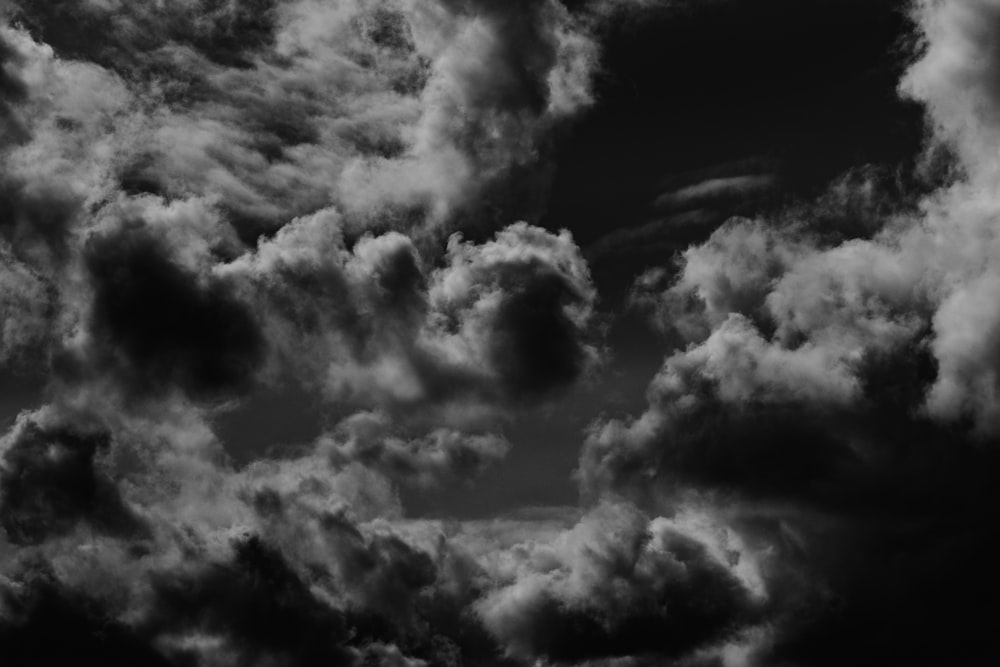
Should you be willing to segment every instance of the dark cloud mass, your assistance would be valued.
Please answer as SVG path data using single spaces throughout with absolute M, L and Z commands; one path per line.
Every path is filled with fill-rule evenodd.
M 53 535 L 69 531 L 83 520 L 96 530 L 122 534 L 134 533 L 141 528 L 141 524 L 124 503 L 115 484 L 97 468 L 97 456 L 109 447 L 108 433 L 79 433 L 69 426 L 46 428 L 29 418 L 19 425 L 5 443 L 0 491 L 0 522 L 10 542 L 16 544 L 33 544 L 41 542 Z
M 0 440 L 0 663 L 247 667 L 792 667 L 989 664 L 999 591 L 993 574 L 1000 495 L 1000 206 L 1000 4 L 995 0 L 844 1 L 728 0 L 92 0 L 0 3 L 0 399 L 7 430 Z M 531 493 L 575 484 L 561 506 L 532 506 Z
M 249 308 L 237 301 L 224 283 L 211 277 L 202 277 L 177 265 L 166 248 L 139 224 L 124 224 L 120 230 L 91 238 L 85 246 L 83 261 L 95 291 L 92 308 L 90 329 L 97 346 L 106 348 L 97 354 L 108 358 L 107 363 L 123 374 L 132 391 L 152 391 L 172 383 L 197 399 L 247 385 L 264 355 L 264 342 Z

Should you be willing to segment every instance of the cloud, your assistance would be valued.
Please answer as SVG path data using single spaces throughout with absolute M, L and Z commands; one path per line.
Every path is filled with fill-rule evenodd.
M 3 234 L 24 258 L 46 266 L 67 256 L 67 235 L 74 226 L 81 224 L 82 208 L 98 204 L 114 190 L 112 174 L 118 151 L 124 149 L 133 121 L 135 100 L 123 81 L 114 74 L 92 63 L 59 60 L 48 45 L 35 42 L 21 31 L 4 26 L 2 38 L 16 54 L 7 75 L 18 80 L 22 90 L 10 108 L 15 123 L 23 129 L 17 140 L 3 147 L 4 165 L 0 173 L 0 198 L 5 214 Z
M 133 420 L 111 430 L 95 422 L 92 411 L 74 414 L 53 406 L 24 417 L 6 443 L 1 510 L 7 541 L 1 541 L 0 647 L 15 660 L 60 658 L 70 648 L 111 661 L 143 659 L 152 664 L 362 664 L 378 659 L 387 664 L 524 664 L 521 660 L 547 656 L 557 660 L 635 654 L 677 656 L 739 636 L 761 619 L 767 595 L 753 554 L 734 532 L 699 511 L 654 518 L 626 504 L 606 505 L 584 515 L 535 512 L 480 526 L 404 519 L 389 479 L 363 461 L 343 465 L 322 442 L 309 454 L 254 463 L 239 472 L 200 449 L 182 449 L 176 432 L 168 440 Z M 40 636 L 56 622 L 66 641 L 41 643 Z M 391 443 L 395 455 L 403 453 L 402 443 Z M 34 548 L 10 548 L 30 540 Z M 677 631 L 664 636 L 663 622 Z M 429 455 L 424 466 L 441 460 Z
M 654 204 L 657 208 L 669 210 L 688 207 L 692 205 L 726 199 L 744 197 L 773 188 L 776 180 L 775 176 L 770 174 L 749 174 L 736 176 L 726 176 L 708 179 L 701 182 L 685 186 L 673 191 L 666 192 L 657 197 Z
M 818 201 L 769 218 L 731 220 L 708 239 L 687 249 L 675 264 L 645 274 L 634 288 L 633 301 L 651 314 L 658 328 L 681 339 L 648 386 L 648 407 L 636 416 L 599 419 L 591 428 L 580 461 L 578 477 L 591 496 L 624 496 L 646 503 L 678 503 L 695 494 L 718 505 L 739 507 L 729 520 L 776 555 L 781 565 L 764 576 L 784 611 L 775 616 L 762 664 L 818 664 L 952 661 L 970 665 L 992 650 L 975 608 L 977 582 L 989 568 L 983 547 L 996 531 L 967 528 L 991 522 L 996 467 L 996 201 L 996 98 L 989 75 L 995 59 L 996 2 L 925 2 L 913 8 L 925 44 L 901 83 L 903 91 L 927 105 L 930 152 L 951 151 L 955 166 L 902 204 L 883 181 L 845 179 Z M 855 221 L 831 213 L 831 202 L 853 203 Z M 926 638 L 917 648 L 908 641 L 916 633 Z
M 70 425 L 46 424 L 45 413 L 23 416 L 3 441 L 3 462 L 0 468 L 0 522 L 8 540 L 15 544 L 34 544 L 71 530 L 80 522 L 85 522 L 95 529 L 112 534 L 127 534 L 141 532 L 142 524 L 121 497 L 113 481 L 99 469 L 98 455 L 109 448 L 109 435 L 103 432 L 80 433 Z
M 85 597 L 65 589 L 50 573 L 43 571 L 28 571 L 22 583 L 16 586 L 3 586 L 2 605 L 5 612 L 0 628 L 0 643 L 10 664 L 19 666 L 45 662 L 50 664 L 75 660 L 82 656 L 99 660 L 104 664 L 125 666 L 136 662 L 165 667 L 171 664 L 126 626 L 109 617 Z M 53 641 L 52 628 L 59 628 L 58 641 Z
M 56 54 L 121 79 L 138 98 L 126 122 L 117 128 L 116 175 L 124 189 L 176 197 L 201 196 L 217 202 L 242 238 L 252 244 L 261 233 L 272 233 L 291 219 L 335 204 L 360 225 L 410 229 L 443 225 L 490 187 L 499 187 L 514 166 L 538 164 L 544 135 L 562 119 L 591 102 L 590 77 L 598 53 L 586 20 L 572 15 L 557 2 L 523 3 L 517 9 L 494 3 L 418 3 L 392 0 L 352 2 L 329 6 L 309 0 L 241 3 L 174 2 L 140 6 L 121 2 L 54 3 L 43 7 L 17 2 L 13 14 L 36 40 L 52 45 Z M 103 39 L 79 41 L 74 25 L 87 25 Z
M 597 15 L 587 6 L 571 11 L 559 2 L 264 1 L 135 3 L 90 0 L 5 5 L 0 33 L 0 153 L 0 363 L 45 376 L 44 406 L 21 415 L 0 446 L 0 650 L 13 665 L 88 657 L 111 664 L 198 665 L 513 665 L 477 614 L 475 603 L 499 586 L 494 564 L 443 523 L 406 519 L 399 488 L 468 484 L 500 461 L 512 445 L 498 433 L 503 419 L 557 399 L 594 370 L 602 358 L 596 289 L 572 235 L 515 221 L 538 216 L 553 131 L 593 100 L 591 78 L 598 56 Z M 255 392 L 293 382 L 322 397 L 328 432 L 306 445 L 281 447 L 237 467 L 212 428 L 215 417 Z M 526 517 L 517 533 L 550 536 L 565 526 Z
M 1000 91 L 996 86 L 996 69 L 999 65 L 995 50 L 998 13 L 1000 6 L 992 0 L 977 0 L 966 3 L 936 3 L 923 0 L 913 4 L 912 12 L 921 29 L 923 52 L 908 70 L 900 85 L 901 91 L 926 105 L 936 140 L 950 144 L 957 152 L 970 177 L 975 180 L 981 177 L 996 179 L 994 154 L 999 118 L 997 114 Z
M 478 247 L 462 243 L 458 237 L 452 237 L 448 250 L 450 265 L 436 273 L 430 292 L 431 302 L 443 316 L 443 324 L 455 333 L 445 340 L 481 355 L 498 376 L 505 392 L 530 398 L 568 384 L 582 373 L 597 358 L 597 350 L 587 339 L 596 297 L 585 262 L 581 259 L 569 233 L 564 231 L 557 236 L 521 223 L 498 233 L 495 241 Z
M 628 505 L 603 505 L 585 517 L 574 527 L 549 543 L 526 544 L 512 550 L 502 568 L 501 586 L 477 605 L 489 630 L 503 642 L 510 654 L 527 659 L 547 659 L 560 663 L 574 664 L 603 657 L 656 655 L 661 659 L 682 655 L 694 648 L 721 641 L 753 621 L 763 601 L 764 593 L 739 577 L 739 545 L 729 545 L 723 533 L 699 532 L 700 525 L 691 517 L 648 519 Z
M 46 624 L 61 619 L 75 646 L 96 656 L 147 655 L 158 664 L 312 664 L 317 660 L 356 665 L 369 653 L 405 662 L 409 659 L 392 643 L 419 639 L 417 596 L 437 580 L 434 541 L 401 536 L 379 516 L 391 516 L 394 501 L 390 488 L 374 473 L 356 466 L 339 473 L 320 459 L 257 463 L 242 473 L 178 447 L 176 437 L 157 450 L 155 433 L 125 431 L 88 433 L 91 426 L 51 407 L 23 420 L 6 444 L 1 512 L 8 542 L 2 544 L 4 604 L 0 608 L 0 634 L 5 652 L 27 660 L 26 650 L 43 657 L 61 649 L 38 646 L 37 635 Z M 96 453 L 114 439 L 115 456 L 134 459 L 126 468 L 98 467 Z M 6 547 L 27 543 L 38 545 L 34 552 Z M 74 529 L 85 522 L 92 533 Z
M 731 313 L 738 313 L 761 322 L 770 282 L 780 276 L 797 257 L 809 250 L 782 232 L 761 222 L 734 219 L 717 229 L 704 244 L 688 248 L 682 255 L 680 273 L 674 276 L 664 269 L 653 269 L 640 276 L 633 287 L 632 302 L 650 312 L 659 328 L 666 330 L 677 329 L 686 340 L 703 340 L 713 328 L 723 323 Z
M 503 419 L 555 400 L 592 374 L 604 358 L 597 290 L 573 235 L 514 220 L 535 218 L 553 132 L 591 102 L 602 19 L 647 3 L 472 2 L 395 0 L 137 3 L 89 1 L 13 4 L 0 46 L 0 152 L 0 362 L 29 365 L 50 377 L 45 407 L 22 415 L 0 445 L 0 651 L 15 664 L 87 655 L 111 664 L 283 665 L 754 664 L 837 664 L 972 655 L 989 643 L 988 620 L 969 601 L 989 584 L 996 462 L 998 354 L 994 52 L 995 2 L 917 4 L 927 44 L 901 85 L 928 108 L 934 142 L 955 154 L 954 180 L 904 205 L 879 171 L 850 173 L 817 201 L 766 219 L 735 218 L 635 285 L 632 301 L 681 342 L 654 376 L 641 414 L 600 418 L 587 433 L 577 473 L 588 507 L 530 512 L 481 523 L 407 518 L 399 489 L 471 483 L 518 445 L 498 434 Z M 323 398 L 327 432 L 310 444 L 275 448 L 261 459 L 235 465 L 212 429 L 214 415 L 262 387 L 287 381 Z M 669 193 L 663 207 L 690 207 L 772 187 L 765 174 L 707 179 Z
M 342 616 L 312 596 L 306 585 L 278 554 L 254 537 L 236 543 L 231 561 L 185 574 L 162 573 L 152 581 L 155 604 L 141 623 L 144 633 L 160 638 L 167 654 L 179 658 L 188 657 L 211 664 L 241 662 L 245 664 L 317 664 L 321 663 L 350 664 L 351 652 L 345 645 L 349 633 Z
M 337 215 L 323 214 L 297 220 L 256 251 L 219 271 L 228 279 L 247 284 L 251 299 L 265 316 L 268 335 L 290 367 L 323 386 L 331 399 L 361 400 L 394 409 L 431 408 L 449 413 L 465 405 L 473 414 L 492 405 L 515 407 L 523 402 L 553 395 L 585 374 L 598 358 L 594 312 L 595 293 L 585 264 L 567 231 L 556 235 L 520 222 L 497 233 L 495 240 L 475 246 L 454 235 L 448 245 L 443 266 L 432 270 L 411 239 L 396 232 L 363 237 L 348 251 Z
M 116 230 L 91 236 L 84 249 L 84 263 L 94 290 L 89 329 L 99 361 L 121 375 L 123 383 L 133 391 L 141 393 L 176 386 L 195 398 L 204 398 L 239 389 L 250 382 L 265 353 L 265 343 L 247 306 L 237 300 L 231 287 L 210 276 L 201 276 L 180 265 L 168 248 L 141 222 L 125 222 Z
M 46 348 L 55 308 L 51 284 L 29 265 L 16 259 L 10 250 L 0 245 L 0 320 L 3 326 L 0 335 L 0 364 L 16 367 L 30 366 L 32 358 Z
M 385 415 L 374 413 L 359 413 L 341 423 L 334 434 L 324 437 L 318 446 L 330 456 L 331 460 L 342 465 L 355 462 L 382 472 L 391 478 L 420 487 L 427 487 L 455 480 L 471 481 L 480 476 L 484 471 L 504 458 L 511 445 L 501 437 L 493 434 L 468 434 L 448 429 L 436 429 L 425 436 L 407 440 L 391 434 L 392 423 Z
M 10 362 L 27 355 L 54 366 L 61 380 L 78 391 L 89 382 L 138 398 L 173 394 L 199 402 L 233 399 L 261 380 L 296 378 L 360 409 L 434 404 L 458 416 L 460 395 L 480 413 L 493 401 L 522 404 L 558 393 L 586 372 L 596 357 L 591 314 L 595 295 L 582 260 L 566 234 L 554 245 L 539 231 L 517 225 L 496 238 L 498 246 L 538 247 L 530 280 L 514 277 L 515 249 L 505 270 L 491 258 L 479 263 L 472 248 L 455 240 L 446 252 L 453 271 L 470 274 L 465 295 L 434 296 L 445 271 L 434 267 L 441 254 L 439 229 L 448 230 L 442 203 L 438 215 L 402 213 L 413 202 L 394 199 L 407 169 L 424 179 L 424 161 L 457 158 L 477 183 L 505 179 L 506 164 L 538 157 L 532 143 L 554 122 L 586 102 L 594 49 L 586 22 L 553 3 L 515 16 L 492 4 L 476 10 L 391 3 L 350 3 L 334 12 L 303 2 L 272 7 L 260 18 L 261 38 L 238 47 L 225 36 L 250 21 L 249 6 L 170 3 L 153 7 L 98 3 L 14 7 L 13 16 L 26 28 L 4 28 L 11 51 L 12 111 L 26 131 L 9 150 L 0 189 L 9 216 L 8 239 L 12 261 L 4 275 L 4 358 Z M 352 168 L 389 169 L 388 189 L 360 208 L 349 200 L 382 178 L 375 174 L 338 195 L 338 183 Z M 82 44 L 65 29 L 73 21 L 103 26 L 111 38 Z M 458 187 L 471 202 L 476 192 L 450 172 L 440 187 Z M 327 258 L 301 256 L 306 243 L 321 243 L 334 254 Z M 409 87 L 396 80 L 419 70 L 428 74 Z M 452 198 L 434 185 L 417 199 Z M 347 290 L 337 307 L 324 314 L 338 289 Z M 279 231 L 256 247 L 258 233 Z M 303 304 L 290 313 L 290 291 Z M 138 37 L 156 24 L 152 39 Z

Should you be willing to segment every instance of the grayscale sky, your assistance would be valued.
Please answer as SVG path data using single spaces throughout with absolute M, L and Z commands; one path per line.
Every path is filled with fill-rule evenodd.
M 0 664 L 204 667 L 813 667 L 989 664 L 999 588 L 992 573 L 1000 490 L 1000 0 L 0 0 Z

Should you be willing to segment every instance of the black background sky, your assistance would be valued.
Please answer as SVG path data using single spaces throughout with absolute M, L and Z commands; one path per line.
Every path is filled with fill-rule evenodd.
M 814 196 L 845 170 L 869 163 L 902 166 L 919 151 L 923 135 L 923 116 L 918 105 L 901 100 L 895 87 L 915 48 L 905 3 L 894 0 L 818 0 L 814 2 L 767 0 L 753 3 L 706 2 L 688 9 L 663 7 L 624 17 L 611 26 L 597 90 L 599 102 L 571 131 L 559 154 L 557 174 L 544 221 L 553 227 L 568 226 L 586 249 L 611 232 L 658 219 L 654 201 L 670 187 L 679 188 L 715 177 L 760 173 L 776 176 L 770 195 L 709 204 L 705 224 L 712 227 L 735 210 L 750 216 L 794 198 Z M 597 277 L 613 285 L 630 280 L 638 263 L 662 263 L 664 249 L 686 247 L 689 242 L 682 231 L 634 258 L 613 255 L 594 267 Z

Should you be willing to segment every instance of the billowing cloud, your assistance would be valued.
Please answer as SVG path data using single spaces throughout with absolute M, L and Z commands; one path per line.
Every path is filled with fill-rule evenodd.
M 745 556 L 738 543 L 729 544 L 724 528 L 715 528 L 693 516 L 649 519 L 627 505 L 603 505 L 551 543 L 529 544 L 514 549 L 501 563 L 503 585 L 478 604 L 487 628 L 502 641 L 513 656 L 572 664 L 599 658 L 652 655 L 662 659 L 684 655 L 695 648 L 720 643 L 746 628 L 762 612 L 765 595 L 752 565 L 740 562 Z
M 348 250 L 338 218 L 328 213 L 297 220 L 252 254 L 220 269 L 221 275 L 247 285 L 248 298 L 265 316 L 264 325 L 280 356 L 301 375 L 322 386 L 331 398 L 360 400 L 397 408 L 434 405 L 446 411 L 464 404 L 475 412 L 493 405 L 515 405 L 545 397 L 572 384 L 592 367 L 599 357 L 593 308 L 596 297 L 586 265 L 567 231 L 556 235 L 520 222 L 498 233 L 495 240 L 476 245 L 451 237 L 442 267 L 431 269 L 410 238 L 395 232 L 361 238 Z
M 141 7 L 126 3 L 14 3 L 4 35 L 9 116 L 24 131 L 6 145 L 0 189 L 4 218 L 3 358 L 12 363 L 25 356 L 51 363 L 70 387 L 97 382 L 135 397 L 174 395 L 194 401 L 231 399 L 263 380 L 295 378 L 363 408 L 434 404 L 457 415 L 457 396 L 486 414 L 489 402 L 528 404 L 573 384 L 597 358 L 590 313 L 596 294 L 571 238 L 516 225 L 480 248 L 454 240 L 444 254 L 451 267 L 437 267 L 445 235 L 458 226 L 477 226 L 475 215 L 489 187 L 504 187 L 512 166 L 543 165 L 539 148 L 552 125 L 590 102 L 589 82 L 596 55 L 591 16 L 572 14 L 557 3 L 533 3 L 516 12 L 505 6 L 394 2 L 354 2 L 328 7 L 304 1 L 288 3 L 169 3 Z M 77 40 L 72 25 L 92 25 L 101 39 Z M 485 256 L 507 246 L 508 258 Z M 522 277 L 514 267 L 533 264 Z
M 648 388 L 648 407 L 638 416 L 600 420 L 591 427 L 577 474 L 589 494 L 619 494 L 649 502 L 678 501 L 695 491 L 768 520 L 733 520 L 774 547 L 786 541 L 783 571 L 771 571 L 773 589 L 797 591 L 786 602 L 793 614 L 778 623 L 763 662 L 813 665 L 953 660 L 966 665 L 990 650 L 972 603 L 975 584 L 988 567 L 979 552 L 996 531 L 985 527 L 982 540 L 947 522 L 988 522 L 995 496 L 997 413 L 996 187 L 994 67 L 997 2 L 925 2 L 913 8 L 925 41 L 901 88 L 927 106 L 930 130 L 928 156 L 947 150 L 954 157 L 951 171 L 933 176 L 946 182 L 902 206 L 878 203 L 879 192 L 843 180 L 813 206 L 797 207 L 772 218 L 730 220 L 707 240 L 686 250 L 675 264 L 644 274 L 634 287 L 633 300 L 682 346 L 670 352 Z M 829 203 L 844 200 L 845 186 L 855 193 L 846 201 L 870 201 L 854 222 L 831 220 Z M 906 645 L 915 632 L 927 637 L 919 649 Z M 917 595 L 908 588 L 920 580 L 924 590 Z
M 46 406 L 22 414 L 0 445 L 0 649 L 12 664 L 49 663 L 77 654 L 112 664 L 213 665 L 379 665 L 511 664 L 472 608 L 496 577 L 437 523 L 405 520 L 398 488 L 469 484 L 508 453 L 498 418 L 556 399 L 591 371 L 600 357 L 595 288 L 570 232 L 550 232 L 517 219 L 533 216 L 548 174 L 549 134 L 592 99 L 596 15 L 557 3 L 420 2 L 405 0 L 126 3 L 86 1 L 5 5 L 0 33 L 0 153 L 0 362 L 47 378 Z M 314 442 L 281 448 L 237 468 L 213 430 L 214 416 L 262 388 L 294 382 L 321 397 L 330 428 Z M 62 641 L 43 640 L 58 625 Z
M 603 505 L 574 522 L 529 515 L 480 526 L 403 519 L 389 480 L 362 459 L 346 465 L 322 442 L 310 456 L 257 462 L 240 472 L 195 453 L 156 447 L 154 433 L 98 431 L 88 439 L 92 427 L 52 408 L 24 418 L 5 453 L 1 563 L 0 646 L 17 661 L 59 659 L 69 647 L 113 662 L 137 658 L 161 665 L 307 664 L 480 664 L 513 665 L 544 655 L 561 662 L 638 654 L 669 657 L 722 644 L 754 628 L 766 611 L 767 594 L 756 558 L 735 533 L 705 514 L 691 512 L 656 519 L 626 504 Z M 66 642 L 41 642 L 44 629 L 57 621 Z M 126 460 L 131 464 L 104 467 L 104 454 Z M 30 542 L 34 549 L 9 547 Z

